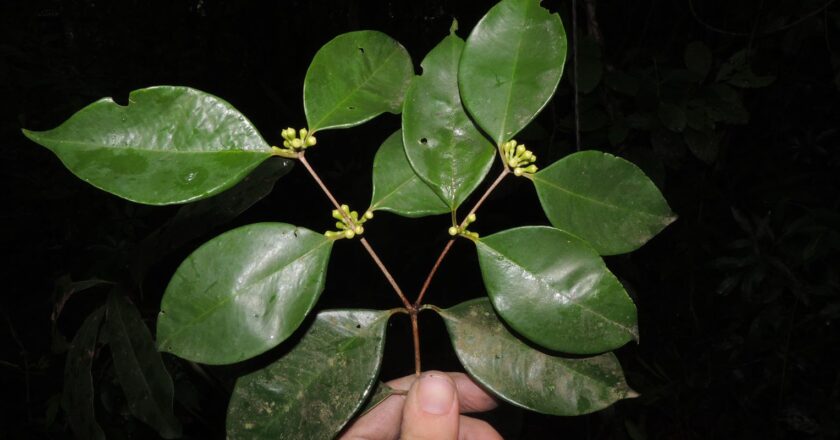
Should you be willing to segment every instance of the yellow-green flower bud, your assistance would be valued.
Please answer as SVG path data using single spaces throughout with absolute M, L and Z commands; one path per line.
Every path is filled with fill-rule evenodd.
M 354 232 L 359 235 L 363 234 L 364 233 L 364 229 L 362 225 L 361 227 L 360 225 L 355 227 Z
M 467 220 L 466 218 L 468 224 L 472 223 L 476 221 L 476 215 L 473 213 L 472 213 L 467 216 Z
M 523 169 L 519 168 L 515 168 L 513 171 L 514 175 L 518 177 L 523 175 Z
M 349 205 L 343 204 L 341 206 L 342 211 L 349 215 L 350 211 Z
M 315 136 L 307 136 L 305 140 L 305 145 L 306 147 L 310 147 L 316 145 L 316 141 L 317 143 Z
M 304 139 L 308 133 L 308 130 L 305 128 L 301 128 L 299 131 L 299 138 Z
M 516 146 L 516 154 L 518 155 L 522 155 L 526 150 L 526 148 L 524 144 L 523 144 Z
M 374 213 L 371 211 L 366 211 L 364 214 L 364 218 L 368 220 L 372 219 L 374 217 Z
M 536 172 L 537 170 L 537 166 L 532 164 L 524 169 L 525 172 L 532 174 Z
M 355 236 L 355 232 L 352 230 L 348 229 L 344 231 L 344 234 L 345 238 L 350 239 L 354 238 Z
M 291 140 L 291 144 L 293 148 L 298 149 L 302 147 L 303 146 L 303 142 L 300 139 L 296 138 Z
M 290 148 L 291 146 L 291 144 L 289 140 L 284 140 L 283 144 L 285 146 L 283 147 Z
M 335 223 L 335 227 L 340 230 L 344 230 L 346 229 L 346 225 L 341 221 L 339 221 Z
M 457 227 L 453 226 L 451 226 L 448 230 L 448 232 L 450 236 L 454 236 L 458 234 L 459 231 Z

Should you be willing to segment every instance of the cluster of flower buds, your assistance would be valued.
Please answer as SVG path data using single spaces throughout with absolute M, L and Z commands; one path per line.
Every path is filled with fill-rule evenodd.
M 538 168 L 534 163 L 536 160 L 536 156 L 522 144 L 517 145 L 516 140 L 510 140 L 502 145 L 502 152 L 506 163 L 513 171 L 516 176 L 521 176 L 524 174 L 532 174 L 536 172 Z
M 337 221 L 335 225 L 338 230 L 325 232 L 325 237 L 332 239 L 338 239 L 342 238 L 351 239 L 364 233 L 364 228 L 362 224 L 373 218 L 373 212 L 367 211 L 361 216 L 355 211 L 351 211 L 348 205 L 341 205 L 341 210 L 336 209 L 332 211 L 332 215 Z
M 470 213 L 464 221 L 461 226 L 451 226 L 447 232 L 452 236 L 461 235 L 473 240 L 477 240 L 479 237 L 478 233 L 467 230 L 468 226 L 476 221 L 476 216 L 474 213 Z
M 278 151 L 278 154 L 282 156 L 289 156 L 304 150 L 309 147 L 316 145 L 317 141 L 315 136 L 311 135 L 305 127 L 298 130 L 290 127 L 281 131 L 281 135 L 284 139 L 283 148 L 277 147 L 272 147 Z

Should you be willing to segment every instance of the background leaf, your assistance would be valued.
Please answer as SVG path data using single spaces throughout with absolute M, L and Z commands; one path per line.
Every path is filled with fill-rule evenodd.
M 225 233 L 206 243 L 190 255 L 176 271 L 164 294 L 157 325 L 158 344 L 160 349 L 190 360 L 211 364 L 227 364 L 250 358 L 276 346 L 294 332 L 314 305 L 323 290 L 327 266 L 333 242 L 321 234 L 285 223 L 259 223 L 241 227 Z
M 304 108 L 310 131 L 314 132 L 322 129 L 351 127 L 367 121 L 384 112 L 400 113 L 404 96 L 413 76 L 413 66 L 409 55 L 403 46 L 385 34 L 377 31 L 357 31 L 339 35 L 323 46 L 316 54 L 306 74 L 304 85 Z
M 599 255 L 584 241 L 568 233 L 550 227 L 528 226 L 500 232 L 475 241 L 484 282 L 494 306 L 505 321 L 514 329 L 530 340 L 549 349 L 578 354 L 594 354 L 618 348 L 630 340 L 638 338 L 636 308 L 617 279 L 609 271 Z
M 621 367 L 614 355 L 609 353 L 587 358 L 568 358 L 548 354 L 531 348 L 508 331 L 499 319 L 486 297 L 465 302 L 451 308 L 439 311 L 445 322 L 458 358 L 470 375 L 496 396 L 508 402 L 523 408 L 547 414 L 568 416 L 585 414 L 600 410 L 623 398 L 636 397 L 636 393 L 626 385 Z
M 464 45 L 464 41 L 452 33 L 431 50 L 422 63 L 423 74 L 415 79 L 407 94 L 402 118 L 403 140 L 407 157 L 415 171 L 449 206 L 453 212 L 481 182 L 489 170 L 495 157 L 495 148 L 482 134 L 467 115 L 462 105 L 458 87 L 458 64 Z
M 134 416 L 151 426 L 165 439 L 181 437 L 181 425 L 173 413 L 174 392 L 173 381 L 165 367 L 149 331 L 135 306 L 129 302 L 124 294 L 115 290 L 110 293 L 108 298 L 106 328 L 117 377 L 126 397 L 129 409 Z
M 596 151 L 584 151 L 569 155 L 533 175 L 533 181 L 543 208 L 551 223 L 558 228 L 576 235 L 587 241 L 602 255 L 613 255 L 632 251 L 640 247 L 676 218 L 654 183 L 635 165 L 625 160 L 609 154 Z
M 73 339 L 68 352 L 64 372 L 64 385 L 61 406 L 67 414 L 70 426 L 73 432 L 78 438 L 104 440 L 105 436 L 95 417 L 94 389 L 91 369 L 96 349 L 97 338 L 104 314 L 104 307 L 100 307 L 89 315 L 85 320 Z
M 105 191 L 138 203 L 160 205 L 189 202 L 217 194 L 239 181 L 271 154 L 270 148 L 250 122 L 227 102 L 214 96 L 188 87 L 158 86 L 130 92 L 127 106 L 118 105 L 110 98 L 102 99 L 82 109 L 57 128 L 41 132 L 23 131 L 28 138 L 54 152 L 76 176 Z
M 373 166 L 373 190 L 370 211 L 381 210 L 388 211 L 408 217 L 419 217 L 450 212 L 449 207 L 415 172 L 408 161 L 403 144 L 402 130 L 398 130 L 386 139 L 380 147 L 375 156 Z
M 702 80 L 707 76 L 712 64 L 713 56 L 710 50 L 706 45 L 699 41 L 693 41 L 686 46 L 684 54 L 684 62 L 687 68 L 698 76 Z
M 391 311 L 347 310 L 331 310 L 319 313 L 311 327 L 296 346 L 287 354 L 267 367 L 249 374 L 238 379 L 230 402 L 227 419 L 227 433 L 229 438 L 284 439 L 331 439 L 362 406 L 374 387 L 382 359 L 386 323 L 391 315 Z
M 463 52 L 458 75 L 461 94 L 465 106 L 481 128 L 499 145 L 513 137 L 529 123 L 547 103 L 552 96 L 562 75 L 567 48 L 567 39 L 559 15 L 550 13 L 539 5 L 539 0 L 503 0 L 488 11 L 471 32 Z

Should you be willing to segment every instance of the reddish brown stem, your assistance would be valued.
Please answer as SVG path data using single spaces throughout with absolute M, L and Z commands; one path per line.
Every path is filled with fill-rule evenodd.
M 377 254 L 365 238 L 361 238 L 360 241 L 369 254 L 386 278 L 389 283 L 401 300 L 405 308 L 411 311 L 414 307 L 404 294 Z M 346 214 L 339 203 L 320 178 L 311 165 L 307 161 L 303 152 L 298 154 L 298 159 L 316 182 L 324 193 L 335 207 L 342 215 L 349 226 L 355 228 L 355 223 Z
M 448 241 L 425 280 L 423 285 L 414 304 L 414 308 L 419 308 L 425 295 L 425 294 L 441 263 L 450 250 L 455 241 L 454 238 Z M 467 218 L 470 214 L 474 214 L 487 198 L 489 195 L 510 172 L 506 166 L 469 212 Z M 462 227 L 466 222 L 466 216 L 461 225 Z
M 418 312 L 416 308 L 410 309 L 410 316 L 412 331 L 414 350 L 415 375 L 419 376 L 422 370 L 421 369 L 420 341 L 419 339 Z

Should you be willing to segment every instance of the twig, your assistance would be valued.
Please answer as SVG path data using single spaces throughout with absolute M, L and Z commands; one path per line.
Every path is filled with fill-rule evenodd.
M 446 256 L 454 243 L 454 239 L 450 239 L 445 246 L 431 270 L 427 277 L 415 302 L 413 307 L 418 309 L 422 304 L 422 300 L 432 280 L 445 256 Z M 470 214 L 474 214 L 478 209 L 482 205 L 489 195 L 510 172 L 506 166 L 494 181 L 488 188 L 469 212 L 461 224 L 463 227 L 466 223 L 466 219 Z
M 420 350 L 419 329 L 417 316 L 419 311 L 415 308 L 410 310 L 410 316 L 412 331 L 414 349 L 415 371 L 415 375 L 419 376 L 421 372 L 421 359 Z
M 373 249 L 366 239 L 362 237 L 360 241 L 363 246 L 367 251 L 386 278 L 389 283 L 399 297 L 403 304 L 409 311 L 413 309 L 411 302 L 407 298 L 377 254 Z M 298 154 L 298 159 L 307 170 L 331 202 L 344 218 L 346 223 L 354 229 L 355 223 L 344 211 L 339 203 L 326 186 L 306 159 L 304 153 L 302 152 Z

